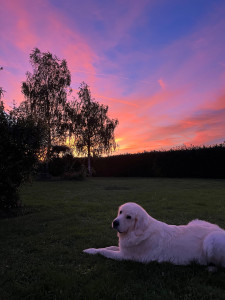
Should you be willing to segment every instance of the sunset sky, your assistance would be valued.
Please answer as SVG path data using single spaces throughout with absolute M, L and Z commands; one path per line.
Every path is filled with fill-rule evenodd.
M 11 106 L 14 99 L 18 105 L 23 99 L 21 92 L 21 82 L 26 79 L 25 73 L 32 70 L 29 61 L 29 55 L 36 46 L 43 52 L 49 51 L 61 59 L 66 59 L 71 72 L 73 93 L 75 97 L 81 81 L 85 81 L 90 87 L 93 97 L 98 101 L 109 106 L 110 117 L 119 119 L 119 125 L 115 133 L 120 149 L 116 153 L 134 153 L 159 149 L 168 149 L 185 144 L 202 145 L 216 144 L 225 141 L 225 0 L 77 0 L 0 0 L 1 7 L 0 14 L 0 66 L 4 67 L 0 74 L 0 85 L 6 91 L 3 99 L 6 105 Z

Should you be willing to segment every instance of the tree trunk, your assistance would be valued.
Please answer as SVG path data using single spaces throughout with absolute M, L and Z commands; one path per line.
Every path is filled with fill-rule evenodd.
M 47 158 L 46 156 L 48 162 L 50 160 L 51 152 L 51 131 L 49 127 L 48 132 L 48 137 L 47 152 Z
M 91 165 L 91 160 L 90 147 L 90 143 L 88 143 L 88 174 L 91 178 L 92 174 Z
M 47 116 L 46 114 L 47 119 L 47 123 L 48 129 L 47 127 L 48 132 L 48 136 L 47 151 L 46 162 L 47 172 L 49 176 L 49 161 L 50 161 L 52 141 L 51 136 L 51 132 L 50 117 L 51 119 L 50 112 L 50 108 L 49 97 L 47 93 L 46 103 L 47 101 Z M 48 83 L 47 84 L 48 86 Z

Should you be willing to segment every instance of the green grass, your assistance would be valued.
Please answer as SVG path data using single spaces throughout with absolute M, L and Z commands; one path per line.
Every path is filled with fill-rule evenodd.
M 167 263 L 160 264 L 156 263 L 143 264 L 129 261 L 115 261 L 99 256 L 93 256 L 82 253 L 83 249 L 91 247 L 103 247 L 117 244 L 116 232 L 111 228 L 111 222 L 115 218 L 118 206 L 129 201 L 136 202 L 144 207 L 153 217 L 171 224 L 184 224 L 195 218 L 203 219 L 216 223 L 225 228 L 225 180 L 177 179 L 125 178 L 94 178 L 79 182 L 35 182 L 31 185 L 25 186 L 21 192 L 21 196 L 29 214 L 20 217 L 0 220 L 0 299 L 6 300 L 11 299 L 151 299 L 175 300 L 180 299 L 225 299 L 225 270 L 221 269 L 216 273 L 208 273 L 205 267 L 193 264 L 189 266 L 177 266 Z

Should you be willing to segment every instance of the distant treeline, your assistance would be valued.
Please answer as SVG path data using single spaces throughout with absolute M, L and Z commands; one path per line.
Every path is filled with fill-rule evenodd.
M 118 176 L 133 177 L 137 176 L 146 177 L 190 177 L 213 178 L 225 178 L 225 143 L 221 144 L 207 147 L 206 146 L 198 147 L 186 147 L 186 146 L 166 151 L 158 151 L 146 152 L 138 154 L 129 154 L 112 156 L 93 159 L 94 176 Z

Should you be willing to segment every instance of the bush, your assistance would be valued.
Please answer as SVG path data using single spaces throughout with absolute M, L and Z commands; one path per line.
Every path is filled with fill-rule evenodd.
M 0 108 L 0 130 L 1 134 L 0 137 L 0 209 L 9 209 L 17 207 L 21 205 L 18 194 L 18 190 L 22 183 L 29 179 L 34 167 L 37 162 L 37 154 L 44 136 L 44 128 L 40 125 L 34 124 L 34 123 L 31 117 L 23 118 L 15 118 L 5 112 L 3 104 L 1 101 Z
M 71 154 L 67 154 L 62 157 L 54 157 L 50 160 L 49 165 L 49 171 L 50 175 L 55 176 L 59 176 L 65 179 L 76 179 L 81 180 L 85 178 L 86 176 L 86 169 L 85 167 L 80 160 L 76 158 Z
M 49 163 L 49 173 L 53 176 L 62 176 L 64 174 L 65 170 L 65 163 L 62 158 L 55 157 L 51 159 Z

